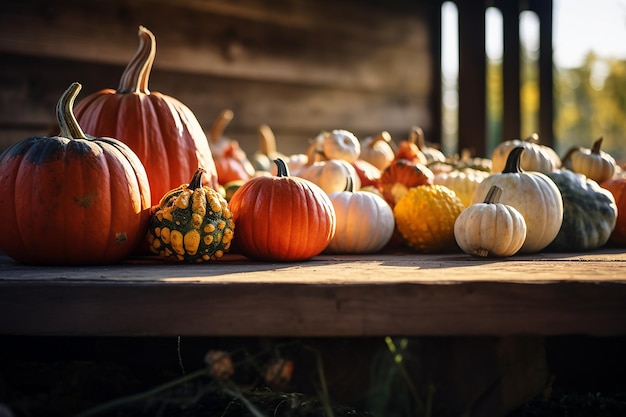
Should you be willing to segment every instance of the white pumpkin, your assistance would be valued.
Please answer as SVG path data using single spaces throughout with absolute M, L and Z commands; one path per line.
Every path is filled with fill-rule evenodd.
M 331 160 L 314 162 L 307 165 L 297 171 L 296 176 L 309 180 L 317 185 L 328 194 L 339 191 L 345 190 L 346 186 L 347 177 L 350 177 L 354 185 L 354 188 L 358 190 L 361 186 L 361 182 L 355 169 L 350 163 L 344 160 L 333 159 Z
M 495 148 L 492 154 L 492 167 L 491 172 L 494 173 L 502 172 L 506 164 L 507 158 L 512 149 L 519 146 L 523 147 L 526 151 L 522 154 L 520 164 L 521 169 L 528 171 L 534 171 L 544 173 L 553 172 L 561 167 L 561 160 L 557 153 L 551 147 L 540 144 L 538 135 L 534 134 L 524 140 L 516 139 L 508 140 L 501 143 Z

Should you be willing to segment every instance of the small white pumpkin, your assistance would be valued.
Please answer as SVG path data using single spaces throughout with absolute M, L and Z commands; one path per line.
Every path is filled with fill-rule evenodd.
M 503 190 L 499 187 L 494 185 L 490 189 L 483 203 L 473 204 L 463 211 L 457 218 L 454 225 L 454 233 L 457 244 L 465 252 L 471 255 L 483 257 L 507 257 L 516 254 L 521 248 L 526 238 L 527 229 L 525 220 L 521 213 L 514 207 L 498 202 Z
M 344 160 L 334 159 L 315 162 L 309 164 L 298 170 L 296 176 L 309 180 L 317 185 L 328 194 L 333 192 L 345 190 L 346 184 L 346 178 L 350 177 L 354 185 L 354 188 L 358 190 L 361 186 L 361 182 L 355 169 L 350 163 Z
M 492 154 L 492 173 L 497 173 L 502 171 L 506 164 L 507 158 L 512 149 L 519 146 L 523 147 L 525 150 L 521 157 L 520 166 L 524 171 L 534 171 L 544 173 L 553 172 L 561 167 L 561 160 L 557 153 L 550 147 L 539 143 L 539 138 L 536 133 L 523 140 L 517 139 L 508 140 L 501 143 L 495 148 Z
M 575 147 L 571 148 L 563 158 L 563 163 L 564 167 L 569 169 L 574 172 L 585 175 L 586 177 L 600 183 L 612 179 L 616 172 L 617 164 L 614 158 L 606 152 L 601 150 L 601 145 L 604 139 L 601 137 L 593 143 L 592 148 Z
M 524 253 L 538 252 L 548 246 L 555 238 L 559 232 L 563 221 L 564 209 L 562 195 L 555 183 L 546 175 L 539 172 L 525 172 L 520 167 L 521 154 L 527 150 L 521 146 L 513 149 L 509 154 L 504 170 L 500 173 L 494 173 L 485 178 L 478 186 L 472 200 L 473 204 L 483 202 L 488 191 L 494 184 L 503 189 L 500 202 L 514 207 L 522 214 L 526 222 L 527 230 L 526 240 L 520 251 Z
M 361 145 L 358 139 L 352 132 L 342 129 L 337 129 L 329 131 L 324 131 L 314 138 L 311 146 L 313 146 L 317 155 L 321 155 L 322 159 L 337 159 L 344 160 L 348 162 L 353 162 L 360 157 L 361 149 Z
M 454 191 L 466 207 L 470 206 L 476 189 L 483 179 L 487 177 L 490 173 L 469 168 L 460 170 L 455 169 L 449 172 L 440 172 L 434 176 L 433 183 L 434 184 L 444 185 Z
M 391 136 L 388 131 L 384 131 L 375 136 L 366 138 L 361 141 L 361 151 L 360 158 L 370 163 L 382 171 L 395 159 L 395 152 L 391 145 Z
M 374 193 L 365 191 L 354 191 L 354 186 L 348 179 L 348 185 L 344 191 L 330 193 L 329 197 L 333 204 L 336 215 L 336 227 L 335 234 L 325 251 L 329 253 L 341 253 L 364 254 L 377 252 L 386 246 L 392 238 L 395 227 L 395 221 L 393 210 L 382 197 Z

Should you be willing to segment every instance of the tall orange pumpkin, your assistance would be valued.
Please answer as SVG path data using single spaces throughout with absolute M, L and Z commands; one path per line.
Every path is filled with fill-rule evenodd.
M 0 156 L 0 211 L 3 223 L 0 235 L 0 247 L 13 259 L 26 264 L 103 264 L 117 262 L 133 252 L 139 243 L 145 239 L 150 215 L 150 190 L 146 173 L 138 158 L 127 145 L 113 138 L 95 138 L 84 134 L 72 112 L 72 104 L 81 87 L 80 83 L 73 83 L 60 98 L 57 107 L 60 135 L 51 137 L 29 137 L 10 146 Z
M 237 232 L 234 238 L 232 251 L 237 251 L 250 258 L 260 260 L 287 261 L 299 261 L 308 259 L 321 253 L 328 245 L 334 236 L 336 229 L 336 213 L 331 200 L 321 188 L 312 182 L 302 178 L 290 176 L 285 162 L 277 158 L 278 172 L 277 176 L 262 176 L 253 178 L 244 183 L 233 195 L 228 204 L 233 216 L 233 221 L 237 226 Z
M 140 45 L 136 53 L 122 74 L 118 90 L 104 89 L 91 94 L 77 103 L 75 110 L 76 118 L 85 132 L 92 135 L 114 137 L 126 143 L 137 155 L 145 167 L 150 183 L 153 205 L 158 204 L 160 197 L 189 180 L 189 173 L 200 167 L 205 168 L 204 184 L 216 189 L 219 187 L 215 165 L 206 135 L 193 112 L 176 98 L 147 89 L 149 78 L 156 52 L 156 39 L 152 32 L 140 25 L 139 30 Z

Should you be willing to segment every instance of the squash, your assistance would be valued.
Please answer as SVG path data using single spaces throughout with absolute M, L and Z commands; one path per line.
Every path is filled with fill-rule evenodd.
M 467 207 L 472 204 L 472 199 L 477 187 L 483 179 L 489 175 L 487 172 L 469 168 L 465 169 L 454 169 L 449 172 L 441 172 L 434 175 L 433 184 L 443 185 L 454 191 L 464 204 Z
M 312 182 L 302 178 L 290 176 L 284 160 L 276 159 L 278 170 L 277 176 L 263 176 L 252 178 L 242 185 L 233 195 L 229 203 L 237 229 L 237 233 L 233 243 L 235 249 L 248 258 L 265 261 L 278 261 L 285 262 L 306 260 L 320 254 L 328 245 L 336 231 L 336 214 L 331 200 L 321 188 Z
M 410 188 L 422 185 L 432 185 L 434 177 L 432 171 L 423 164 L 402 159 L 396 159 L 382 172 L 380 180 L 380 188 L 383 196 L 392 208 L 396 203 Z
M 502 172 L 506 164 L 507 158 L 513 148 L 521 146 L 526 150 L 521 156 L 520 167 L 526 171 L 534 171 L 544 173 L 555 171 L 561 167 L 561 160 L 557 153 L 550 147 L 539 143 L 539 137 L 536 133 L 523 140 L 515 139 L 505 141 L 496 146 L 492 154 L 492 166 L 491 173 L 497 173 Z
M 320 187 L 324 191 L 328 194 L 334 192 L 345 190 L 346 178 L 350 177 L 357 190 L 361 187 L 361 181 L 353 165 L 345 160 L 337 159 L 330 160 L 320 161 L 308 164 L 298 171 L 296 176 L 305 179 L 314 183 Z
M 345 253 L 362 254 L 378 252 L 391 240 L 395 227 L 393 211 L 383 198 L 373 192 L 355 191 L 354 186 L 349 179 L 348 184 L 345 191 L 334 192 L 328 195 L 336 212 L 336 232 L 325 251 L 329 253 Z
M 457 218 L 465 208 L 463 204 L 453 191 L 444 186 L 438 185 L 423 185 L 410 188 L 406 194 L 400 198 L 393 208 L 397 229 L 406 244 L 420 252 L 429 253 L 454 251 L 458 249 L 454 235 L 454 225 Z
M 232 214 L 225 199 L 216 191 L 207 186 L 202 186 L 202 176 L 206 171 L 202 168 L 198 168 L 188 184 L 183 184 L 162 196 L 156 211 L 151 218 L 148 235 L 148 242 L 153 253 L 164 259 L 172 261 L 201 262 L 214 260 L 223 256 L 230 248 L 235 226 L 232 218 Z
M 323 131 L 313 139 L 311 146 L 315 156 L 319 156 L 323 160 L 328 160 L 333 159 L 344 160 L 351 163 L 359 158 L 361 150 L 361 146 L 357 137 L 350 131 L 343 129 L 335 129 L 330 131 Z M 311 160 L 311 153 L 309 157 Z M 314 159 L 316 161 L 321 159 Z
M 610 191 L 602 188 L 593 180 L 567 169 L 563 169 L 547 174 L 560 190 L 563 200 L 564 212 L 562 225 L 558 234 L 554 240 L 546 249 L 547 251 L 560 252 L 576 252 L 591 251 L 601 247 L 606 244 L 615 226 L 618 214 L 615 200 Z
M 418 137 L 412 129 L 407 140 L 400 141 L 395 151 L 395 160 L 408 160 L 415 163 L 419 163 L 424 165 L 428 165 L 428 160 L 426 156 L 419 148 L 416 142 Z
M 382 131 L 381 133 L 375 136 L 366 138 L 361 141 L 361 149 L 360 158 L 370 163 L 382 171 L 395 159 L 395 152 L 391 145 L 391 135 L 386 131 Z
M 513 207 L 498 202 L 503 190 L 499 187 L 494 185 L 490 189 L 483 203 L 472 204 L 459 215 L 455 222 L 454 229 L 454 236 L 459 247 L 468 254 L 481 257 L 507 257 L 516 254 L 521 248 L 526 238 L 526 224 L 523 216 Z
M 85 134 L 73 114 L 73 103 L 82 86 L 74 81 L 57 102 L 56 114 L 60 129 L 59 135 L 51 137 L 30 137 L 8 147 L 0 156 L 0 210 L 3 224 L 0 236 L 0 248 L 17 261 L 28 264 L 61 264 L 68 265 L 117 263 L 132 253 L 145 238 L 150 214 L 151 198 L 147 174 L 137 155 L 124 143 L 114 138 L 94 137 Z
M 572 147 L 563 158 L 563 166 L 575 172 L 582 174 L 591 179 L 599 183 L 609 180 L 614 176 L 617 166 L 615 159 L 609 154 L 601 150 L 601 146 L 603 139 L 602 137 L 594 142 L 591 149 L 580 147 Z
M 101 137 L 114 137 L 126 143 L 138 156 L 145 168 L 151 187 L 152 205 L 158 204 L 160 197 L 170 190 L 188 180 L 189 173 L 201 166 L 206 170 L 205 184 L 215 189 L 219 187 L 214 160 L 202 127 L 191 110 L 177 99 L 148 89 L 149 78 L 156 52 L 156 42 L 154 34 L 141 25 L 139 31 L 140 44 L 136 53 L 122 74 L 118 90 L 104 89 L 89 95 L 77 103 L 75 111 L 76 118 L 86 133 Z
M 618 212 L 615 226 L 608 241 L 617 246 L 626 247 L 626 178 L 613 178 L 601 183 L 601 187 L 611 192 L 615 200 Z
M 521 155 L 527 148 L 520 146 L 512 149 L 508 156 L 506 165 L 501 173 L 493 173 L 484 179 L 478 186 L 472 200 L 472 204 L 482 202 L 490 188 L 495 184 L 503 189 L 500 203 L 515 207 L 525 218 L 527 229 L 527 237 L 519 252 L 528 253 L 541 251 L 552 242 L 559 232 L 563 221 L 563 202 L 561 194 L 555 183 L 546 175 L 539 172 L 524 172 L 520 166 Z

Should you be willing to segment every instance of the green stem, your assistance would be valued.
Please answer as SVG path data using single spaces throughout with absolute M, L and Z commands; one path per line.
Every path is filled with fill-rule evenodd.
M 277 176 L 280 177 L 286 177 L 290 176 L 288 168 L 284 160 L 280 158 L 278 158 L 273 160 L 273 161 L 277 166 Z
M 82 87 L 81 83 L 73 82 L 64 92 L 57 103 L 56 111 L 56 115 L 60 130 L 59 136 L 70 139 L 89 139 L 87 137 L 78 123 L 73 111 L 74 101 Z
M 522 171 L 520 164 L 521 159 L 521 155 L 525 148 L 521 146 L 518 146 L 511 150 L 509 154 L 504 168 L 502 173 L 521 173 Z

